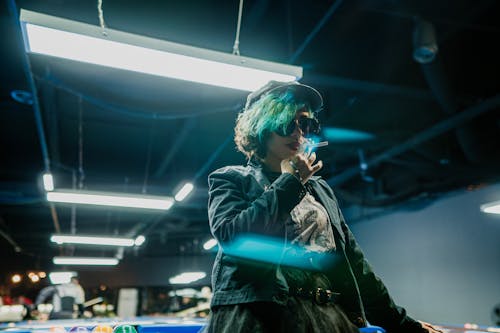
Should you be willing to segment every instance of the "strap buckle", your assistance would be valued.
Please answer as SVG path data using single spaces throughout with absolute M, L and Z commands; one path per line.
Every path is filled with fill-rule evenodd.
M 325 304 L 331 301 L 332 294 L 333 294 L 330 290 L 326 290 L 321 288 L 317 288 L 314 293 L 314 301 L 319 305 Z

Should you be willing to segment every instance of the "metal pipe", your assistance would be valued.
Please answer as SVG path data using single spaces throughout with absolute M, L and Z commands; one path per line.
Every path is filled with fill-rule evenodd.
M 35 120 L 41 148 L 45 171 L 50 173 L 50 160 L 46 140 L 38 97 L 37 92 L 36 85 L 33 77 L 29 60 L 28 56 L 24 50 L 23 50 L 21 58 L 23 65 L 23 69 L 30 88 L 33 95 L 33 105 Z M 17 19 L 18 15 L 18 12 L 16 4 L 14 0 L 11 0 L 7 2 L 9 10 L 11 16 L 14 22 L 14 25 L 16 28 L 18 36 L 22 36 L 22 32 L 19 19 Z
M 500 94 L 486 100 L 479 104 L 468 108 L 463 111 L 448 118 L 423 131 L 401 144 L 389 149 L 366 162 L 368 168 L 372 167 L 380 163 L 404 152 L 422 143 L 435 137 L 460 125 L 496 107 L 500 106 Z M 338 185 L 360 174 L 362 170 L 359 166 L 356 166 L 346 170 L 338 175 L 330 178 L 327 181 L 331 186 Z
M 50 172 L 50 161 L 44 129 L 38 97 L 36 85 L 32 73 L 31 67 L 27 53 L 23 49 L 21 59 L 23 65 L 23 69 L 30 88 L 33 95 L 33 108 L 37 130 L 41 148 L 45 172 Z M 22 36 L 21 26 L 18 17 L 18 12 L 16 4 L 14 0 L 7 1 L 10 14 L 14 22 L 18 36 Z M 56 232 L 60 232 L 60 224 L 59 224 L 57 212 L 54 205 L 51 202 L 49 205 L 52 219 Z
M 325 14 L 301 44 L 290 58 L 289 61 L 290 64 L 293 64 L 302 53 L 308 45 L 317 34 L 330 18 L 342 3 L 342 0 L 339 0 L 333 3 Z

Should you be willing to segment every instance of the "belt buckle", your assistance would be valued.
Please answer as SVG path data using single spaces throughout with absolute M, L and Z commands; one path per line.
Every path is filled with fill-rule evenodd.
M 330 299 L 331 295 L 331 291 L 330 290 L 326 290 L 318 287 L 314 293 L 314 300 L 318 305 L 322 305 L 327 303 Z

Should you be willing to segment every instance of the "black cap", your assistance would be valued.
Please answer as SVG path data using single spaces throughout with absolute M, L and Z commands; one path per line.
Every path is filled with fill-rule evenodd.
M 323 100 L 321 94 L 315 89 L 307 85 L 302 84 L 294 81 L 290 82 L 269 81 L 266 85 L 251 93 L 247 96 L 247 100 L 245 106 L 245 110 L 247 109 L 254 103 L 264 96 L 270 93 L 281 93 L 287 91 L 292 91 L 296 99 L 302 101 L 302 100 L 307 102 L 311 108 L 312 112 L 319 112 L 323 105 Z

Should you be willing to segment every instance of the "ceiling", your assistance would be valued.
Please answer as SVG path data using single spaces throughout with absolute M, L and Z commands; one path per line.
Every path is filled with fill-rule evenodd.
M 234 120 L 245 99 L 245 92 L 163 78 L 40 56 L 25 57 L 16 12 L 22 8 L 99 26 L 96 2 L 51 0 L 44 1 L 1 1 L 0 24 L 2 31 L 0 109 L 0 248 L 9 263 L 2 269 L 46 268 L 53 255 L 113 255 L 117 252 L 55 246 L 48 242 L 53 232 L 131 236 L 145 234 L 148 240 L 140 250 L 125 250 L 124 256 L 155 257 L 201 254 L 201 243 L 209 238 L 206 208 L 208 172 L 224 165 L 245 163 L 232 141 Z M 243 56 L 304 66 L 303 83 L 313 85 L 324 95 L 325 107 L 320 116 L 324 138 L 330 144 L 317 152 L 325 166 L 320 173 L 334 187 L 344 206 L 357 205 L 380 207 L 406 205 L 420 198 L 431 198 L 451 190 L 498 181 L 500 166 L 499 76 L 500 3 L 496 1 L 394 1 L 342 1 L 254 0 L 244 2 L 239 49 Z M 236 32 L 238 1 L 145 1 L 104 0 L 102 5 L 106 25 L 113 29 L 179 43 L 231 53 Z M 173 195 L 184 181 L 193 181 L 197 189 L 185 201 L 164 212 L 47 204 L 41 182 L 41 175 L 48 165 L 54 175 L 56 187 L 162 195 Z M 435 28 L 438 53 L 434 62 L 422 65 L 412 59 L 412 37 L 418 18 L 431 22 Z M 15 90 L 33 91 L 30 82 L 34 82 L 40 113 L 32 106 L 15 101 L 10 94 Z M 355 137 L 347 136 L 340 129 L 354 130 Z

